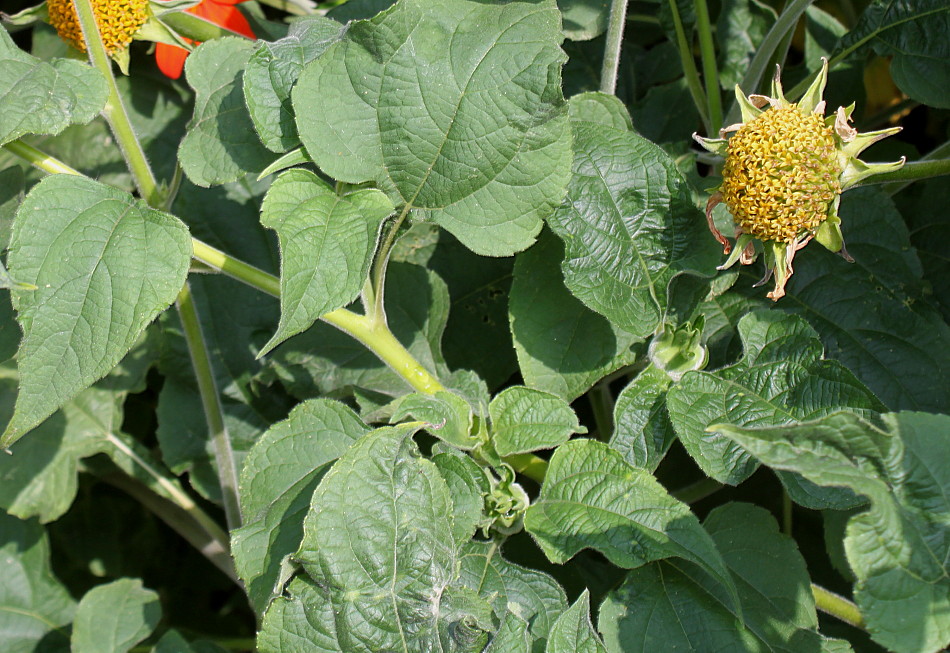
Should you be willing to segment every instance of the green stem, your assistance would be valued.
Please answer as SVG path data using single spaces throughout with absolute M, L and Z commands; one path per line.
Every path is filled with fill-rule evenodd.
M 160 20 L 182 36 L 197 42 L 209 41 L 218 38 L 229 36 L 248 39 L 246 36 L 193 14 L 182 11 L 175 11 L 162 14 Z
M 711 478 L 704 478 L 700 480 L 670 493 L 673 497 L 682 502 L 687 504 L 696 502 L 708 496 L 721 489 L 723 485 Z
M 616 90 L 617 79 L 620 61 L 623 36 L 628 0 L 612 0 L 606 36 L 606 42 L 601 71 L 600 91 L 604 93 L 614 95 Z
M 706 0 L 695 0 L 695 8 L 697 19 L 697 26 L 708 110 L 710 134 L 717 133 L 722 126 L 722 116 L 721 95 L 719 84 L 718 70 L 708 9 Z
M 587 393 L 588 397 L 594 416 L 594 420 L 597 431 L 597 439 L 606 443 L 613 434 L 614 427 L 613 414 L 613 398 L 610 392 L 608 383 L 601 381 L 593 386 Z
M 528 453 L 526 454 L 515 454 L 505 457 L 504 460 L 518 473 L 533 480 L 539 484 L 543 482 L 548 464 L 547 461 L 534 454 Z
M 864 620 L 859 609 L 854 603 L 843 597 L 819 586 L 812 582 L 811 589 L 818 609 L 841 620 L 855 627 L 863 629 L 865 628 Z
M 201 329 L 201 325 L 187 280 L 179 293 L 176 303 L 189 353 L 196 378 L 203 409 L 212 443 L 225 513 L 229 531 L 241 527 L 238 472 L 235 462 L 229 434 L 226 425 L 209 355 Z
M 704 95 L 702 84 L 692 54 L 690 41 L 687 37 L 678 8 L 675 0 L 668 0 L 669 5 L 674 24 L 678 50 L 690 94 L 703 123 L 706 133 L 712 135 L 716 134 L 711 130 L 711 125 Z
M 789 3 L 768 32 L 759 47 L 750 64 L 747 72 L 740 83 L 740 87 L 747 94 L 757 92 L 760 83 L 767 67 L 774 53 L 780 46 L 786 35 L 794 30 L 801 16 L 807 8 L 815 0 L 794 0 Z M 738 122 L 740 115 L 739 107 L 737 102 L 733 102 L 725 120 L 728 125 Z M 806 84 L 799 92 L 799 96 L 808 88 Z M 788 98 L 794 97 L 793 93 L 787 93 Z
M 163 197 L 136 135 L 118 90 L 112 70 L 112 64 L 100 37 L 91 0 L 76 0 L 75 5 L 90 61 L 105 77 L 109 91 L 107 103 L 102 112 L 110 126 L 123 154 L 141 197 L 152 207 L 162 207 Z
M 932 156 L 938 157 L 947 154 L 950 149 L 950 143 L 947 143 L 920 160 L 906 163 L 898 170 L 874 176 L 860 182 L 857 186 L 885 183 L 884 191 L 893 196 L 912 182 L 950 174 L 950 158 L 928 158 Z
M 232 278 L 274 297 L 280 297 L 280 282 L 279 278 L 231 256 L 197 239 L 192 238 L 193 258 L 218 271 Z
M 81 175 L 82 173 L 70 167 L 64 163 L 46 154 L 21 140 L 17 140 L 4 144 L 4 148 L 28 162 L 39 169 L 52 174 L 64 174 Z

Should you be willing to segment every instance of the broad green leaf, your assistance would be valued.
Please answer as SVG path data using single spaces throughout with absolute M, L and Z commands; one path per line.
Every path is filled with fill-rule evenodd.
M 254 42 L 236 37 L 225 37 L 203 43 L 186 61 L 185 70 L 189 85 L 195 90 L 195 111 L 179 149 L 178 157 L 184 172 L 194 184 L 204 187 L 235 181 L 250 172 L 260 172 L 275 158 L 260 142 L 244 102 L 242 82 L 245 67 L 255 50 Z
M 143 587 L 141 580 L 123 578 L 108 584 L 97 586 L 86 593 L 77 607 L 71 641 L 72 653 L 125 653 L 151 633 L 158 624 L 162 612 L 158 594 Z
M 380 223 L 393 212 L 393 206 L 384 194 L 376 189 L 360 190 L 341 197 L 312 172 L 305 170 L 290 170 L 280 175 L 269 189 L 262 206 L 261 223 L 277 232 L 281 248 L 281 320 L 277 331 L 259 354 L 265 354 L 278 344 L 310 327 L 321 315 L 344 306 L 356 299 L 366 278 L 375 248 Z
M 292 95 L 301 140 L 314 161 L 331 177 L 353 183 L 373 180 L 421 218 L 434 221 L 479 255 L 505 256 L 524 249 L 533 243 L 543 220 L 561 200 L 569 174 L 570 132 L 560 86 L 560 68 L 566 58 L 561 49 L 560 16 L 553 0 L 518 1 L 496 6 L 467 0 L 403 0 L 370 20 L 350 23 L 345 37 L 304 68 Z
M 23 198 L 25 183 L 23 169 L 17 166 L 13 166 L 0 171 L 0 252 L 8 247 L 15 212 Z
M 942 283 L 950 274 L 950 221 L 944 217 L 942 208 L 950 204 L 950 186 L 938 178 L 927 182 L 918 182 L 897 197 L 904 201 L 900 207 L 909 227 L 911 241 L 920 259 L 924 277 L 931 285 L 935 299 L 945 320 L 950 321 L 950 284 Z
M 174 300 L 185 279 L 192 251 L 187 229 L 176 217 L 154 210 L 128 194 L 82 177 L 55 175 L 42 180 L 29 193 L 18 211 L 8 260 L 11 272 L 19 280 L 37 286 L 38 290 L 14 293 L 14 303 L 24 335 L 18 354 L 20 385 L 15 412 L 0 441 L 6 448 L 85 388 L 109 372 L 131 348 L 147 325 Z
M 281 593 L 280 579 L 283 558 L 297 550 L 303 533 L 303 521 L 313 492 L 332 462 L 341 456 L 354 441 L 370 430 L 351 410 L 340 403 L 325 399 L 315 399 L 298 404 L 285 421 L 277 422 L 261 436 L 245 458 L 240 478 L 240 495 L 243 526 L 232 533 L 232 553 L 237 571 L 257 612 L 261 615 L 271 599 Z
M 474 254 L 449 233 L 430 223 L 417 223 L 398 240 L 390 259 L 409 262 L 425 266 L 439 275 L 448 287 L 451 304 L 442 344 L 445 359 L 451 369 L 467 369 L 478 373 L 492 389 L 499 387 L 517 370 L 517 362 L 508 325 L 508 299 L 512 279 L 513 257 L 485 257 Z M 484 356 L 484 351 L 492 351 L 492 356 Z
M 724 0 L 717 21 L 715 34 L 718 45 L 719 79 L 721 87 L 731 93 L 736 84 L 740 82 L 748 69 L 753 57 L 776 18 L 775 10 L 756 0 Z
M 460 568 L 461 582 L 491 603 L 496 617 L 504 621 L 506 614 L 512 613 L 530 625 L 529 632 L 533 640 L 547 639 L 550 630 L 558 617 L 568 606 L 564 591 L 555 579 L 543 572 L 526 568 L 511 562 L 502 557 L 500 546 L 497 542 L 486 542 L 472 541 L 464 548 L 461 555 Z
M 150 653 L 227 653 L 228 650 L 209 640 L 196 640 L 190 642 L 175 629 L 169 629 L 155 645 L 152 649 Z
M 268 358 L 278 377 L 291 394 L 300 398 L 322 395 L 343 396 L 352 394 L 354 388 L 361 388 L 392 397 L 408 394 L 413 389 L 364 346 L 348 335 L 325 323 L 318 322 L 304 333 L 293 338 L 277 348 Z M 445 326 L 449 305 L 448 291 L 437 275 L 419 266 L 394 262 L 388 267 L 386 283 L 387 316 L 389 327 L 397 338 L 424 367 L 442 377 L 447 373 L 439 348 Z
M 617 652 L 653 650 L 726 651 L 818 653 L 824 650 L 806 567 L 794 541 L 779 533 L 775 519 L 762 508 L 743 503 L 731 503 L 714 510 L 703 523 L 726 563 L 738 589 L 744 620 L 740 621 L 726 595 L 692 564 L 678 560 L 656 562 L 629 573 L 623 584 L 608 595 L 600 609 L 600 629 L 610 650 Z
M 483 522 L 486 495 L 491 491 L 485 471 L 470 457 L 452 449 L 451 453 L 445 451 L 432 455 L 431 460 L 435 464 L 448 487 L 453 501 L 453 528 L 456 544 L 460 547 L 471 540 L 477 529 Z
M 716 547 L 687 506 L 671 497 L 649 472 L 632 467 L 623 461 L 619 454 L 601 442 L 582 439 L 566 443 L 557 449 L 549 464 L 539 498 L 527 509 L 524 526 L 552 562 L 563 563 L 585 548 L 597 550 L 615 565 L 625 568 L 635 568 L 656 560 L 676 556 L 695 563 L 719 583 L 735 605 L 738 600 L 733 582 Z
M 744 345 L 744 356 L 733 365 L 714 371 L 687 372 L 668 392 L 667 406 L 672 423 L 683 445 L 705 473 L 723 483 L 736 484 L 747 478 L 758 466 L 753 457 L 729 438 L 705 432 L 712 423 L 731 423 L 747 426 L 773 426 L 820 417 L 848 407 L 867 414 L 884 407 L 840 362 L 822 359 L 822 345 L 813 329 L 803 320 L 777 312 L 758 311 L 742 318 L 737 326 Z
M 641 340 L 612 324 L 605 318 L 587 308 L 564 287 L 560 266 L 563 250 L 561 241 L 547 232 L 534 247 L 516 258 L 509 308 L 511 329 L 522 375 L 527 386 L 553 394 L 571 402 L 607 374 L 633 361 L 637 354 L 630 349 Z
M 586 588 L 573 605 L 560 616 L 551 631 L 545 651 L 547 653 L 608 653 L 597 634 L 591 622 L 590 611 L 589 593 Z
M 504 615 L 500 627 L 483 653 L 531 653 L 531 640 L 528 630 L 528 624 L 513 612 L 509 612 Z
M 458 554 L 453 535 L 452 502 L 449 490 L 434 464 L 420 456 L 411 436 L 418 425 L 377 429 L 356 442 L 326 474 L 315 492 L 305 521 L 302 544 L 294 557 L 321 589 L 322 603 L 307 605 L 310 610 L 332 609 L 333 617 L 324 623 L 312 624 L 319 637 L 312 637 L 314 646 L 328 640 L 341 651 L 405 651 L 440 650 L 442 632 L 453 627 L 465 630 L 484 621 L 476 598 L 451 589 L 457 584 Z M 456 650 L 481 650 L 486 642 L 473 647 L 473 639 Z M 268 620 L 265 616 L 264 632 L 268 632 Z M 280 598 L 271 606 L 282 606 Z
M 344 649 L 339 642 L 333 607 L 329 595 L 329 588 L 316 583 L 306 576 L 298 576 L 288 585 L 283 594 L 272 602 L 263 618 L 262 624 L 257 634 L 257 650 L 261 653 L 341 653 L 345 651 L 366 649 Z
M 75 603 L 67 590 L 53 575 L 50 567 L 48 538 L 44 529 L 34 521 L 22 521 L 0 510 L 0 556 L 3 572 L 0 576 L 0 629 L 5 653 L 32 653 L 39 650 L 68 650 L 69 638 L 67 629 L 75 610 Z
M 450 444 L 461 449 L 472 449 L 480 443 L 473 433 L 473 410 L 466 400 L 454 393 L 440 390 L 433 395 L 418 393 L 407 395 L 397 400 L 391 422 L 395 423 L 411 416 L 415 419 L 426 423 L 425 428 L 429 433 Z
M 650 365 L 625 387 L 617 398 L 614 408 L 614 431 L 608 444 L 623 456 L 624 460 L 631 465 L 651 471 L 655 470 L 675 439 L 675 434 L 666 405 L 667 392 L 672 381 L 663 370 Z
M 856 189 L 843 195 L 840 209 L 847 246 L 856 263 L 850 264 L 820 247 L 805 248 L 796 259 L 796 272 L 779 307 L 804 316 L 822 338 L 828 356 L 842 362 L 892 410 L 921 410 L 939 412 L 947 410 L 950 381 L 950 327 L 923 300 L 920 263 L 910 243 L 906 226 L 888 197 L 877 189 Z
M 855 598 L 875 642 L 900 653 L 940 651 L 950 644 L 950 481 L 950 459 L 946 454 L 950 441 L 950 416 L 906 412 L 884 414 L 876 425 L 850 413 L 837 413 L 810 423 L 761 429 L 750 429 L 718 424 L 716 431 L 738 442 L 765 464 L 776 469 L 797 472 L 817 485 L 847 487 L 869 499 L 871 508 L 852 517 L 847 526 L 845 545 L 848 560 L 856 576 Z
M 947 44 L 947 36 L 950 31 L 950 7 L 942 0 L 875 0 L 865 10 L 852 30 L 842 38 L 836 50 L 836 55 L 849 53 L 869 42 L 879 54 L 894 56 L 890 68 L 892 77 L 901 90 L 917 101 L 943 108 L 950 107 L 950 51 Z
M 567 288 L 588 307 L 606 317 L 614 324 L 639 337 L 646 337 L 655 331 L 666 311 L 668 284 L 677 274 L 692 270 L 711 271 L 716 261 L 716 249 L 691 198 L 688 186 L 670 158 L 654 144 L 632 131 L 610 129 L 601 124 L 586 122 L 574 123 L 574 164 L 566 200 L 548 220 L 552 229 L 565 243 L 565 257 L 562 267 Z
M 562 14 L 563 30 L 566 37 L 573 40 L 585 41 L 595 38 L 606 31 L 609 17 L 609 0 L 558 0 L 558 6 Z
M 106 103 L 108 88 L 102 74 L 85 63 L 67 59 L 55 59 L 51 62 L 44 62 L 19 49 L 4 28 L 0 26 L 0 145 L 14 140 L 26 134 L 56 134 L 72 123 L 88 123 L 97 115 Z
M 82 392 L 10 448 L 10 455 L 0 456 L 0 508 L 20 518 L 38 517 L 44 524 L 60 518 L 72 504 L 76 496 L 79 466 L 82 459 L 100 453 L 109 454 L 128 474 L 138 475 L 124 464 L 131 459 L 148 460 L 139 450 L 131 455 L 129 438 L 120 433 L 124 416 L 123 403 L 129 393 L 143 391 L 145 374 L 152 361 L 148 348 L 140 346 L 134 349 L 110 375 Z M 16 393 L 16 377 L 12 375 L 7 378 L 0 378 L 0 386 L 4 400 L 0 406 L 0 421 L 10 418 Z
M 492 439 L 497 453 L 502 456 L 556 447 L 566 441 L 575 433 L 586 433 L 586 428 L 580 425 L 576 415 L 567 402 L 555 395 L 521 386 L 512 386 L 499 393 L 488 406 L 492 424 Z
M 340 24 L 327 18 L 316 16 L 308 16 L 292 23 L 286 37 L 274 42 L 261 42 L 249 59 L 243 75 L 243 89 L 249 113 L 258 135 L 265 146 L 272 151 L 281 153 L 299 145 L 290 98 L 292 88 L 304 65 L 322 54 L 330 44 L 339 37 L 341 29 Z

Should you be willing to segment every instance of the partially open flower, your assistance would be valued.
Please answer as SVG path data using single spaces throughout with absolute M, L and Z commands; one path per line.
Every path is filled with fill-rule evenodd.
M 105 49 L 110 56 L 126 49 L 135 34 L 149 18 L 148 0 L 92 0 L 93 9 Z M 54 27 L 61 38 L 80 51 L 85 51 L 85 44 L 73 0 L 46 0 L 50 24 Z
M 711 231 L 730 256 L 720 270 L 736 263 L 751 264 L 756 257 L 755 240 L 762 241 L 767 270 L 761 284 L 775 274 L 775 289 L 767 295 L 775 301 L 785 294 L 785 286 L 793 271 L 792 264 L 795 253 L 813 239 L 851 261 L 845 249 L 838 214 L 840 193 L 871 175 L 899 169 L 905 161 L 882 164 L 867 164 L 856 157 L 868 146 L 899 131 L 900 127 L 860 134 L 848 124 L 854 107 L 839 107 L 835 115 L 824 117 L 825 103 L 821 98 L 827 79 L 827 61 L 823 61 L 820 74 L 796 105 L 784 98 L 778 70 L 772 82 L 771 97 L 753 94 L 747 98 L 737 86 L 736 93 L 744 122 L 721 129 L 719 139 L 694 138 L 707 150 L 725 157 L 722 183 L 707 203 L 706 216 Z M 734 251 L 729 241 L 714 225 L 711 211 L 721 202 L 726 204 L 736 223 L 736 242 Z M 728 132 L 736 133 L 727 139 Z

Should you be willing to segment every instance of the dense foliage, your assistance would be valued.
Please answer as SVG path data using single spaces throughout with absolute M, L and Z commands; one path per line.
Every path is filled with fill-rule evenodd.
M 3 652 L 421 651 L 572 653 L 653 651 L 930 652 L 950 645 L 950 226 L 950 7 L 944 0 L 632 0 L 351 0 L 347 2 L 183 0 L 130 3 L 60 2 L 7 14 L 0 37 L 0 394 L 0 632 Z M 759 132 L 741 131 L 747 158 L 785 157 L 772 187 L 812 160 L 824 188 L 792 226 L 758 228 L 760 205 L 794 216 L 811 179 L 749 210 L 738 233 L 730 215 L 755 176 L 735 170 L 721 205 L 722 160 L 696 146 L 695 131 L 724 153 L 728 136 L 767 108 L 768 96 L 808 107 L 781 124 L 807 124 L 822 153 L 783 154 L 796 140 L 785 135 L 759 150 Z M 124 33 L 104 46 L 94 21 L 105 5 Z M 752 265 L 716 271 L 727 260 L 711 230 L 725 243 L 740 237 L 732 259 Z M 84 53 L 60 39 L 50 21 L 73 40 L 85 33 Z M 754 283 L 774 270 L 780 294 Z M 864 161 L 909 161 L 870 169 L 855 154 Z

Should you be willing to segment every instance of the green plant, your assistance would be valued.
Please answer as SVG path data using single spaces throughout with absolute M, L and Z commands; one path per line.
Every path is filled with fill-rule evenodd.
M 0 284 L 0 399 L 0 507 L 0 634 L 3 651 L 547 651 L 937 651 L 950 644 L 950 401 L 950 301 L 946 289 L 947 205 L 950 10 L 943 1 L 786 3 L 780 12 L 755 0 L 594 1 L 352 0 L 319 11 L 303 0 L 241 4 L 258 41 L 237 38 L 183 11 L 195 2 L 152 3 L 135 39 L 194 47 L 181 83 L 158 76 L 144 43 L 107 51 L 97 34 L 93 0 L 75 0 L 89 63 L 55 36 L 40 6 L 11 16 L 0 38 Z M 759 110 L 741 104 L 781 62 L 789 101 L 815 110 L 825 58 L 828 106 L 848 106 L 819 138 L 856 157 L 845 115 L 865 132 L 904 122 L 911 137 L 873 145 L 867 160 L 909 159 L 871 178 L 861 161 L 816 157 L 823 174 L 840 173 L 794 234 L 765 235 L 765 263 L 780 276 L 773 303 L 743 270 L 724 270 L 714 234 L 735 231 L 725 203 L 703 211 L 722 162 L 692 147 L 693 131 L 711 136 Z M 781 263 L 810 238 L 841 251 L 841 223 L 852 262 L 814 246 Z M 745 263 L 758 245 L 748 237 L 735 247 Z M 738 189 L 723 188 L 733 212 Z

